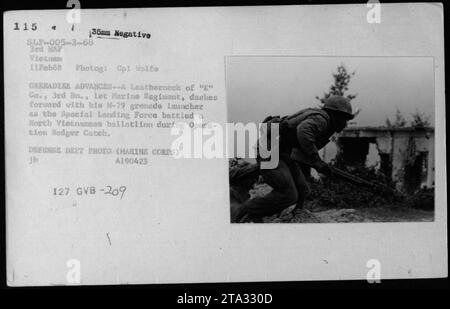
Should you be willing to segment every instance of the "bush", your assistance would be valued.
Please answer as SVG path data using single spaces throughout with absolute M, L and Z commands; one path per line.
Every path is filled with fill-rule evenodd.
M 413 208 L 427 210 L 434 210 L 434 188 L 422 188 L 414 193 L 414 194 L 407 197 L 406 202 L 407 206 Z

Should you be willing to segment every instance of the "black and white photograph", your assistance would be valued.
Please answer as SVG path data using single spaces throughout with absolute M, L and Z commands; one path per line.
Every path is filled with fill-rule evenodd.
M 261 170 L 258 158 L 234 158 L 229 161 L 231 222 L 236 223 L 313 223 L 434 221 L 434 143 L 434 74 L 433 57 L 257 57 L 247 56 L 226 58 L 228 118 L 233 123 L 267 122 L 280 124 L 279 164 L 273 168 Z

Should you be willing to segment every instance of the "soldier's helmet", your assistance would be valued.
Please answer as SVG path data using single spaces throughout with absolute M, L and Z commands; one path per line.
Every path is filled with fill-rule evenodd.
M 354 118 L 355 115 L 352 112 L 352 107 L 348 98 L 338 95 L 334 95 L 326 99 L 322 108 L 325 109 L 335 111 L 342 115 L 349 120 Z

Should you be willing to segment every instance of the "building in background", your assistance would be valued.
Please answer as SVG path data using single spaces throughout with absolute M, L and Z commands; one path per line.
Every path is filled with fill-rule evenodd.
M 351 166 L 364 165 L 368 167 L 374 167 L 384 174 L 388 180 L 396 182 L 397 189 L 411 193 L 423 187 L 434 188 L 434 170 L 435 166 L 434 141 L 434 128 L 427 127 L 423 128 L 406 127 L 402 128 L 372 127 L 351 127 L 346 129 L 340 134 L 335 137 L 334 140 L 321 150 L 321 154 L 324 161 L 329 162 L 339 159 L 347 165 Z

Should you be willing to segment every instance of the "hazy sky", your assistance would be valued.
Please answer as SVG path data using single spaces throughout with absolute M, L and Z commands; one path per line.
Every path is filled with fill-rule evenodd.
M 332 72 L 336 71 L 337 66 L 342 63 L 347 67 L 348 71 L 355 71 L 356 73 L 351 80 L 348 93 L 356 93 L 357 97 L 352 101 L 353 109 L 361 108 L 361 112 L 354 120 L 356 125 L 363 126 L 377 126 L 385 124 L 386 116 L 393 120 L 398 107 L 407 120 L 411 120 L 411 114 L 417 110 L 429 116 L 430 123 L 434 126 L 434 87 L 433 58 L 427 57 L 266 57 L 228 57 L 226 63 L 226 71 L 228 114 L 228 122 L 260 122 L 268 115 L 284 115 L 293 113 L 302 108 L 319 106 L 319 101 L 315 99 L 316 95 L 322 96 L 329 88 L 333 81 Z

